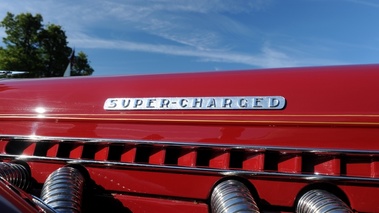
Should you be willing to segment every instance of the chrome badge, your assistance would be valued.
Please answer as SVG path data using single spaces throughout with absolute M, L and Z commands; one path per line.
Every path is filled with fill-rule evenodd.
M 250 96 L 246 97 L 165 97 L 143 98 L 108 98 L 104 104 L 104 110 L 230 110 L 276 110 L 283 109 L 286 104 L 285 98 L 281 96 Z

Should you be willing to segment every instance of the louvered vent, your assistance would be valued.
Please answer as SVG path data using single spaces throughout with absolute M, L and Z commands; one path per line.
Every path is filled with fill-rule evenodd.
M 330 177 L 349 178 L 363 178 L 369 180 L 377 180 L 379 176 L 379 153 L 370 151 L 338 150 L 316 150 L 285 147 L 270 147 L 248 146 L 222 145 L 191 143 L 182 143 L 155 141 L 104 140 L 52 138 L 37 139 L 17 137 L 3 137 L 0 141 L 0 157 L 16 158 L 21 155 L 33 159 L 43 158 L 47 160 L 51 159 L 64 161 L 75 160 L 96 163 L 103 163 L 130 166 L 154 166 L 158 168 L 178 168 L 212 172 L 232 171 L 246 173 L 253 172 L 257 174 L 274 175 L 288 174 L 301 176 L 308 175 L 322 175 Z

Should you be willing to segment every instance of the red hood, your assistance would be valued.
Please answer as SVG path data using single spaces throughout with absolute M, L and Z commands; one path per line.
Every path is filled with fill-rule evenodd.
M 117 114 L 126 112 L 110 112 L 103 109 L 104 101 L 109 98 L 183 97 L 211 97 L 252 96 L 283 96 L 286 100 L 286 106 L 284 110 L 269 111 L 265 110 L 258 110 L 244 111 L 244 113 L 256 115 L 262 114 L 281 115 L 379 115 L 379 99 L 375 98 L 376 94 L 379 89 L 379 65 L 365 66 L 349 66 L 260 70 L 179 74 L 172 74 L 133 76 L 62 78 L 21 80 L 5 80 L 0 82 L 0 114 L 14 115 L 23 114 L 36 114 L 36 109 L 44 108 L 45 115 L 54 114 Z M 240 114 L 238 110 L 227 114 Z

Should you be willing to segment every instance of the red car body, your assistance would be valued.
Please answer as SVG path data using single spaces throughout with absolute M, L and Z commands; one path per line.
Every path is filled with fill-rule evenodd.
M 7 163 L 23 162 L 30 174 L 31 182 L 25 192 L 38 197 L 49 175 L 59 168 L 69 165 L 80 168 L 86 182 L 80 207 L 83 212 L 96 211 L 131 212 L 217 212 L 212 204 L 212 194 L 218 184 L 228 180 L 236 180 L 247 188 L 261 212 L 295 212 L 305 192 L 320 189 L 336 196 L 354 212 L 379 212 L 379 207 L 376 196 L 379 192 L 379 80 L 379 65 L 362 65 L 358 66 L 339 66 L 197 73 L 105 77 L 79 77 L 0 81 L 0 160 Z M 268 99 L 275 101 L 280 100 L 282 106 L 276 108 L 280 102 L 272 103 L 272 110 L 262 104 Z M 174 107 L 165 105 L 165 100 L 182 103 Z M 108 99 L 123 105 L 115 110 Z M 231 98 L 236 107 L 228 107 Z M 126 101 L 130 102 L 131 111 L 126 107 Z M 3 189 L 0 195 L 10 193 Z M 27 207 L 20 203 L 22 211 Z M 31 204 L 30 211 L 37 208 Z M 203 108 L 196 108 L 201 102 Z M 248 103 L 253 105 L 244 107 Z

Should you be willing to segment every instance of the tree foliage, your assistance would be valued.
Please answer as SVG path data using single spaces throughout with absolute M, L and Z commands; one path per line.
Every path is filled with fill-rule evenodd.
M 71 73 L 72 76 L 81 76 L 90 75 L 94 72 L 93 68 L 89 65 L 89 60 L 88 62 L 87 55 L 83 52 L 79 52 L 77 56 L 76 55 L 75 60 Z
M 15 16 L 14 14 L 8 12 L 4 19 L 0 23 L 0 27 L 5 28 L 6 37 L 3 38 L 4 47 L 0 47 L 0 69 L 10 71 L 27 71 L 26 77 L 52 77 L 63 76 L 65 70 L 69 62 L 68 57 L 72 51 L 72 48 L 68 47 L 67 37 L 61 26 L 53 24 L 42 25 L 43 17 L 39 14 L 33 15 L 29 13 L 23 13 Z M 72 75 L 91 75 L 94 71 L 90 65 L 86 53 L 79 52 L 75 59 L 75 63 L 72 67 Z

